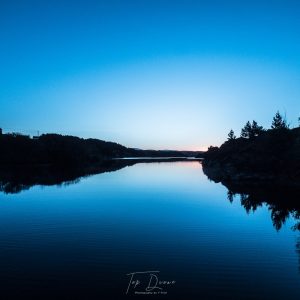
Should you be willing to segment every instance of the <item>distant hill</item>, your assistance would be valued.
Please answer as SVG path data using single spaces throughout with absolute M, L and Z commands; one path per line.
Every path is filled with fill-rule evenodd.
M 65 136 L 57 134 L 46 134 L 33 138 L 18 134 L 0 134 L 0 165 L 48 165 L 71 166 L 83 164 L 89 164 L 98 163 L 104 160 L 113 158 L 136 157 L 176 157 L 197 156 L 201 152 L 166 150 L 168 151 L 150 150 L 144 150 L 129 148 L 119 144 L 96 139 L 85 139 L 73 136 Z

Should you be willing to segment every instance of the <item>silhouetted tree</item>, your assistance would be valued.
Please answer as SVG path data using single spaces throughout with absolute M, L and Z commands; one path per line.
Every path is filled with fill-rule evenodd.
M 256 121 L 253 120 L 251 130 L 251 134 L 254 136 L 258 136 L 260 134 L 264 131 L 263 127 L 258 125 Z
M 273 129 L 288 129 L 288 126 L 285 119 L 283 118 L 279 112 L 278 110 L 277 112 L 273 118 L 273 119 L 271 127 Z
M 208 151 L 215 151 L 219 149 L 217 146 L 212 146 L 212 145 L 208 147 Z
M 237 138 L 236 137 L 233 130 L 231 129 L 228 135 L 228 140 L 232 140 Z
M 257 136 L 264 131 L 263 127 L 258 125 L 256 121 L 254 121 L 253 119 L 252 124 L 248 121 L 244 127 L 241 131 L 241 135 L 239 135 L 243 138 L 253 138 Z
M 251 127 L 251 123 L 248 121 L 244 127 L 242 128 L 240 136 L 243 138 L 250 138 Z

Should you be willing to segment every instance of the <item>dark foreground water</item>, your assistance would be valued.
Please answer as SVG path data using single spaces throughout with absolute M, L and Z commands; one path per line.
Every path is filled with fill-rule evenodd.
M 140 299 L 269 299 L 300 299 L 300 269 L 299 265 L 300 241 L 299 231 L 291 230 L 296 221 L 289 216 L 289 212 L 275 211 L 265 204 L 259 205 L 255 211 L 244 195 L 228 196 L 224 186 L 209 181 L 202 171 L 201 163 L 195 162 L 142 163 L 127 167 L 114 172 L 104 173 L 84 178 L 73 184 L 57 186 L 35 186 L 15 194 L 0 193 L 0 299 Z

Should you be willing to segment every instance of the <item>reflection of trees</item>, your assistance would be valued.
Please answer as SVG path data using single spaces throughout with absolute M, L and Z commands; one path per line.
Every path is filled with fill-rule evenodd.
M 242 207 L 245 209 L 247 213 L 256 211 L 260 207 L 264 205 L 268 208 L 273 225 L 277 232 L 280 230 L 289 218 L 292 218 L 295 222 L 291 229 L 300 232 L 300 188 L 275 187 L 277 188 L 266 186 L 250 186 L 239 184 L 239 185 L 226 182 L 221 183 L 227 187 L 227 198 L 231 203 L 238 198 Z M 298 237 L 296 244 L 296 252 L 298 256 L 299 266 L 299 274 L 300 272 L 300 237 Z
M 250 213 L 252 211 L 256 211 L 257 207 L 261 206 L 261 204 L 254 201 L 252 200 L 254 200 L 252 195 L 248 195 L 243 193 L 241 194 L 240 195 L 240 200 L 241 204 L 245 209 L 247 213 Z
M 274 227 L 277 231 L 281 229 L 281 227 L 285 224 L 286 220 L 290 217 L 290 212 L 288 208 L 281 208 L 275 205 L 269 205 L 269 209 L 271 212 L 271 217 L 273 224 Z
M 227 198 L 231 204 L 233 202 L 235 194 L 231 191 L 229 189 L 227 193 Z
M 298 211 L 294 211 L 294 209 L 290 209 L 286 207 L 279 206 L 278 204 L 274 204 L 268 203 L 267 205 L 269 210 L 271 213 L 271 217 L 273 225 L 276 230 L 280 230 L 285 223 L 287 219 L 291 216 L 295 219 L 300 219 L 300 215 Z M 238 194 L 228 189 L 227 195 L 227 199 L 232 203 L 235 197 L 239 194 L 241 206 L 243 206 L 247 213 L 254 212 L 260 207 L 264 204 L 264 201 L 255 198 L 255 195 L 242 193 Z M 300 223 L 293 226 L 293 230 L 300 229 Z
M 290 189 L 285 188 L 283 189 L 274 189 L 258 187 L 252 188 L 248 186 L 233 186 L 227 183 L 226 186 L 228 189 L 227 195 L 227 199 L 232 203 L 238 195 L 242 206 L 246 211 L 247 213 L 251 212 L 255 212 L 261 206 L 266 205 L 270 213 L 273 225 L 276 230 L 280 230 L 287 220 L 291 217 L 298 222 L 291 228 L 294 230 L 300 230 L 300 190 Z
M 237 197 L 240 201 L 241 205 L 245 209 L 247 213 L 256 211 L 259 207 L 266 206 L 270 212 L 270 216 L 274 227 L 278 232 L 290 217 L 295 221 L 295 222 L 291 229 L 300 232 L 300 188 L 299 183 L 291 180 L 291 181 L 289 186 L 282 186 L 273 184 L 263 184 L 262 182 L 251 180 L 244 181 L 236 179 L 235 181 L 230 181 L 229 177 L 224 176 L 221 169 L 207 166 L 204 163 L 203 168 L 204 173 L 208 178 L 208 179 L 217 183 L 221 182 L 227 189 L 227 199 L 231 204 Z M 296 244 L 296 253 L 298 254 L 299 266 L 299 274 L 300 272 L 300 237 L 298 237 Z
M 15 167 L 11 167 L 1 168 L 0 175 L 0 191 L 6 193 L 18 193 L 24 190 L 27 190 L 35 185 L 52 185 L 65 186 L 79 182 L 81 178 L 100 173 L 115 171 L 131 164 L 131 161 L 119 160 L 107 160 L 92 166 L 81 165 L 80 167 L 64 168 L 45 166 Z
M 77 183 L 81 180 L 81 178 L 96 174 L 116 171 L 125 167 L 134 165 L 134 164 L 139 163 L 164 162 L 187 161 L 187 158 L 175 158 L 159 159 L 161 158 L 146 159 L 140 158 L 142 159 L 109 159 L 93 163 L 77 165 L 75 167 L 40 165 L 18 166 L 1 166 L 0 171 L 0 192 L 9 193 L 17 193 L 30 188 L 35 185 L 52 185 L 65 186 Z
M 202 163 L 204 173 L 210 181 L 219 182 L 227 188 L 227 200 L 232 203 L 234 199 L 238 197 L 242 206 L 243 206 L 247 213 L 256 211 L 261 206 L 266 205 L 270 212 L 270 216 L 274 227 L 278 232 L 289 218 L 294 218 L 295 223 L 292 229 L 300 231 L 300 189 L 299 182 L 291 180 L 283 185 L 281 181 L 276 184 L 268 181 L 262 176 L 262 180 L 246 180 L 242 176 L 239 181 L 239 176 L 234 177 L 236 180 L 230 180 L 231 177 L 226 175 L 220 167 L 220 165 L 212 167 Z

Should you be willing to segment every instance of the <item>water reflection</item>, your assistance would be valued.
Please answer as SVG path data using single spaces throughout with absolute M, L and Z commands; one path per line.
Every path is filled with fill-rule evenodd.
M 68 167 L 34 166 L 24 166 L 14 167 L 8 166 L 0 169 L 0 191 L 7 194 L 16 193 L 29 189 L 33 186 L 38 185 L 49 186 L 53 185 L 64 186 L 77 183 L 79 182 L 81 178 L 96 174 L 115 171 L 125 167 L 131 165 L 131 161 L 117 160 L 107 160 L 92 166 L 83 165 L 72 168 Z
M 63 168 L 42 166 L 36 167 L 8 167 L 0 169 L 0 191 L 7 194 L 20 192 L 29 189 L 35 185 L 43 185 L 47 186 L 51 185 L 64 186 L 78 183 L 82 178 L 96 174 L 116 171 L 121 169 L 138 163 L 145 162 L 149 163 L 154 162 L 161 162 L 161 160 L 153 159 L 154 160 L 121 159 L 119 160 L 106 160 L 97 165 L 89 166 L 82 166 L 74 168 Z M 300 231 L 300 188 L 294 188 L 267 186 L 262 186 L 257 183 L 253 184 L 240 184 L 227 181 L 220 182 L 228 189 L 227 198 L 231 203 L 235 200 L 239 199 L 241 206 L 245 209 L 247 213 L 254 212 L 260 207 L 266 205 L 271 213 L 271 218 L 275 229 L 280 230 L 287 220 L 291 217 L 296 221 L 292 229 Z M 215 182 L 219 182 L 215 174 L 206 168 L 203 168 L 203 171 L 209 179 Z M 171 159 L 170 161 L 180 161 L 183 159 Z
M 63 168 L 42 166 L 30 167 L 8 167 L 0 169 L 0 191 L 7 194 L 20 192 L 29 189 L 33 186 L 38 185 L 50 186 L 51 185 L 64 186 L 79 183 L 82 178 L 97 174 L 116 171 L 126 167 L 139 163 L 147 162 L 148 163 L 165 161 L 157 159 L 148 160 L 138 159 L 122 159 L 118 160 L 106 160 L 97 165 L 89 166 L 84 165 L 76 168 Z M 230 203 L 239 199 L 241 206 L 245 209 L 247 213 L 254 212 L 260 207 L 266 205 L 271 213 L 271 217 L 275 230 L 280 230 L 287 220 L 291 217 L 296 221 L 292 229 L 300 231 L 300 188 L 294 188 L 267 186 L 263 186 L 258 183 L 252 184 L 241 184 L 228 181 L 221 182 L 227 189 L 227 198 Z M 219 182 L 219 180 L 211 170 L 203 168 L 204 174 L 211 180 L 215 182 Z M 182 158 L 178 159 L 174 158 L 167 161 L 182 161 Z
M 266 205 L 271 214 L 272 224 L 277 231 L 281 229 L 282 227 L 290 217 L 296 221 L 292 229 L 295 230 L 300 230 L 300 188 L 296 186 L 292 187 L 279 186 L 263 185 L 258 182 L 245 183 L 241 183 L 222 180 L 221 183 L 227 188 L 227 199 L 232 203 L 235 199 L 239 199 L 241 206 L 245 209 L 247 213 L 256 211 L 260 207 Z M 218 175 L 213 170 L 203 167 L 203 171 L 209 179 L 215 182 L 220 182 Z
M 247 214 L 254 212 L 259 208 L 265 205 L 270 212 L 270 216 L 272 221 L 273 226 L 278 232 L 289 219 L 293 219 L 294 225 L 290 228 L 295 231 L 300 231 L 300 188 L 297 187 L 271 186 L 262 185 L 258 182 L 254 182 L 246 184 L 222 180 L 221 182 L 227 189 L 227 198 L 230 203 L 234 201 L 240 201 L 241 206 L 246 210 Z M 218 176 L 215 172 L 215 170 L 210 170 L 204 167 L 203 166 L 203 171 L 209 179 L 217 183 L 220 182 Z M 300 274 L 300 237 L 298 237 L 295 246 L 298 257 L 298 269 Z
M 133 159 L 117 159 L 105 160 L 99 163 L 92 165 L 82 165 L 71 168 L 72 167 L 36 166 L 17 166 L 13 167 L 11 166 L 1 167 L 0 172 L 0 192 L 7 194 L 15 194 L 25 190 L 27 190 L 36 185 L 49 186 L 53 185 L 62 186 L 79 183 L 82 178 L 97 174 L 116 171 L 129 166 L 139 163 L 168 162 L 191 161 L 190 158 L 144 158 L 139 159 L 135 158 Z
M 248 214 L 250 211 L 254 212 L 265 204 L 270 212 L 273 225 L 276 230 L 280 230 L 287 220 L 291 217 L 296 221 L 295 225 L 291 228 L 294 230 L 300 230 L 300 204 L 299 206 L 300 191 L 297 189 L 277 188 L 263 187 L 256 187 L 256 188 L 244 186 L 240 186 L 238 187 L 229 184 L 225 185 L 228 189 L 227 198 L 231 203 L 235 198 L 239 198 L 241 205 L 246 211 Z
M 291 215 L 300 210 L 297 204 L 297 193 L 263 187 L 259 188 L 240 186 L 224 183 L 228 190 L 227 196 L 232 205 L 226 199 L 227 190 L 222 186 L 209 181 L 204 175 L 198 162 L 155 164 L 138 164 L 123 160 L 108 162 L 101 166 L 71 170 L 50 170 L 42 169 L 1 172 L 1 185 L 6 193 L 18 193 L 13 195 L 2 195 L 0 203 L 0 235 L 1 247 L 0 252 L 2 293 L 30 299 L 35 292 L 43 299 L 49 295 L 49 299 L 117 299 L 128 298 L 125 293 L 128 285 L 128 273 L 138 271 L 159 270 L 164 278 L 176 280 L 177 284 L 172 288 L 167 289 L 168 295 L 162 297 L 168 299 L 266 299 L 266 292 L 271 299 L 300 298 L 298 266 L 300 262 L 300 240 L 297 232 L 282 228 L 277 234 L 270 223 L 270 217 L 266 207 L 270 209 L 273 222 L 279 229 Z M 93 176 L 65 189 L 58 189 L 54 186 L 46 189 L 35 189 L 22 193 L 17 192 L 35 185 L 64 185 L 79 182 L 82 177 L 97 173 L 114 171 L 133 164 L 137 165 L 118 172 Z M 260 211 L 248 217 L 244 211 Z

